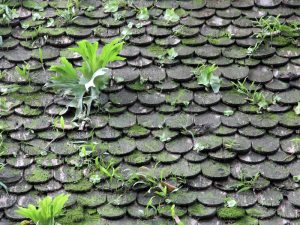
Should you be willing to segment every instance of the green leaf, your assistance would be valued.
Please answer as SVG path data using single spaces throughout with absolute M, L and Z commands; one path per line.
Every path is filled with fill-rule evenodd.
M 119 7 L 119 1 L 117 0 L 110 0 L 106 2 L 104 6 L 104 12 L 109 13 L 117 12 Z
M 150 17 L 147 7 L 143 7 L 139 9 L 137 17 L 138 20 L 148 20 Z
M 217 76 L 212 75 L 210 80 L 209 83 L 214 93 L 218 93 L 221 85 L 221 81 L 219 77 Z
M 168 22 L 174 22 L 172 23 L 178 22 L 180 18 L 176 13 L 174 8 L 170 9 L 166 9 L 164 16 L 164 19 Z
M 110 71 L 109 69 L 105 68 L 101 68 L 95 72 L 89 82 L 85 84 L 85 87 L 87 91 L 88 91 L 90 87 L 96 87 L 95 83 L 94 82 L 95 79 L 100 76 L 107 76 L 107 75 Z M 103 89 L 103 86 L 102 86 L 100 87 L 99 88 L 99 89 Z
M 296 115 L 300 115 L 300 103 L 299 101 L 296 107 L 294 107 L 294 111 Z
M 295 175 L 297 176 L 293 176 L 293 181 L 297 183 L 300 182 L 300 175 Z
M 170 60 L 174 60 L 178 55 L 178 53 L 176 52 L 174 48 L 169 48 L 171 49 L 167 49 L 167 58 Z
M 225 110 L 223 113 L 224 115 L 229 117 L 230 116 L 234 114 L 234 111 L 232 110 Z

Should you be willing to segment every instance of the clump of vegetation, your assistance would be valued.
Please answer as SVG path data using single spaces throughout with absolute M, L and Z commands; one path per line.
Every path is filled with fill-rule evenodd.
M 137 19 L 142 21 L 147 20 L 150 18 L 149 12 L 147 7 L 140 7 L 142 8 L 138 8 L 138 10 Z
M 4 141 L 2 133 L 0 133 L 0 158 L 2 154 L 3 156 L 3 153 L 5 149 L 4 145 Z M 7 193 L 8 191 L 8 189 L 6 185 L 0 180 L 0 189 L 4 189 Z M 5 165 L 5 163 L 0 162 L 0 172 L 4 169 Z
M 107 86 L 110 79 L 110 70 L 106 67 L 108 63 L 118 60 L 122 60 L 126 59 L 118 55 L 123 48 L 124 43 L 119 39 L 115 39 L 103 47 L 101 54 L 97 55 L 98 46 L 98 42 L 91 43 L 87 40 L 83 40 L 77 43 L 78 47 L 74 48 L 70 48 L 70 50 L 81 55 L 83 59 L 82 67 L 75 67 L 64 57 L 60 58 L 61 65 L 55 65 L 50 67 L 50 71 L 56 72 L 56 75 L 52 75 L 50 79 L 50 83 L 46 84 L 46 87 L 50 87 L 56 89 L 64 96 L 68 96 L 72 98 L 71 102 L 69 103 L 67 107 L 76 108 L 76 113 L 74 119 L 83 120 L 89 116 L 92 103 L 96 102 L 101 91 Z
M 296 115 L 300 115 L 300 102 L 299 102 L 296 104 L 298 105 L 293 108 Z
M 21 77 L 25 79 L 26 81 L 30 83 L 31 82 L 31 78 L 29 73 L 30 67 L 30 66 L 27 62 L 24 66 L 23 64 L 21 68 L 18 66 L 15 67 L 15 69 Z
M 202 64 L 204 65 L 199 66 L 191 72 L 196 76 L 196 77 L 198 84 L 203 85 L 207 88 L 211 87 L 214 93 L 218 93 L 220 88 L 221 83 L 221 79 L 213 73 L 217 70 L 217 66 L 213 65 L 206 65 Z
M 253 190 L 254 189 L 258 179 L 259 179 L 260 175 L 260 173 L 256 173 L 251 179 L 247 179 L 244 175 L 243 172 L 240 177 L 240 180 L 231 186 L 233 188 L 237 191 L 240 192 L 245 192 L 249 190 Z
M 38 202 L 38 208 L 31 204 L 28 205 L 28 208 L 19 207 L 19 208 L 16 212 L 21 215 L 29 219 L 36 224 L 41 225 L 57 225 L 57 224 L 54 219 L 61 215 L 65 204 L 68 200 L 69 199 L 69 195 L 62 194 L 55 197 L 56 198 L 51 198 L 49 195 Z
M 243 208 L 235 207 L 230 207 L 232 208 L 227 207 L 223 207 L 218 209 L 217 214 L 220 219 L 237 219 L 241 218 L 245 216 L 245 210 Z
M 236 91 L 244 96 L 245 96 L 246 100 L 250 102 L 250 104 L 256 105 L 260 108 L 258 108 L 258 112 L 261 112 L 261 110 L 266 110 L 270 103 L 266 98 L 262 92 L 258 91 L 258 90 L 257 86 L 256 88 L 254 82 L 252 82 L 249 88 L 246 85 L 246 80 L 245 78 L 243 82 L 238 81 L 237 83 L 232 82 L 232 83 L 236 89 Z
M 9 24 L 12 20 L 16 19 L 19 16 L 16 10 L 17 9 L 12 9 L 6 5 L 4 4 L 0 4 L 0 15 L 2 15 L 1 21 L 5 24 Z
M 77 18 L 79 11 L 79 0 L 68 0 L 67 4 L 67 8 L 63 10 L 57 10 L 58 17 L 62 19 L 62 25 L 67 25 L 71 23 Z
M 170 8 L 172 9 L 166 9 L 164 16 L 164 20 L 166 20 L 169 24 L 170 22 L 174 23 L 178 22 L 180 18 L 176 13 L 174 8 Z
M 105 0 L 104 7 L 104 12 L 109 13 L 113 13 L 117 12 L 119 8 L 126 6 L 127 4 L 125 0 L 107 0 L 106 2 Z
M 263 17 L 258 20 L 254 22 L 256 26 L 256 27 L 260 28 L 260 31 L 254 35 L 258 40 L 254 46 L 248 48 L 248 52 L 247 50 L 248 55 L 251 55 L 259 49 L 262 44 L 269 42 L 269 38 L 272 43 L 272 41 L 274 36 L 275 36 L 282 34 L 286 34 L 284 35 L 288 38 L 292 38 L 294 36 L 295 32 L 299 31 L 299 23 L 295 21 L 293 22 L 286 23 L 282 23 L 280 20 L 280 15 L 279 15 L 275 17 L 273 16 L 269 16 L 265 18 Z

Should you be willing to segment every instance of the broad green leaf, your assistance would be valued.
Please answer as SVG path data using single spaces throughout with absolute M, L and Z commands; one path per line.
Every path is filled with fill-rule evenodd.
M 300 115 L 300 103 L 299 101 L 296 107 L 294 107 L 294 111 L 296 115 Z
M 143 7 L 139 9 L 137 17 L 138 20 L 148 20 L 150 17 L 147 7 Z
M 174 8 L 170 9 L 166 9 L 164 16 L 164 19 L 169 22 L 174 22 L 172 23 L 178 22 L 180 18 L 176 13 Z

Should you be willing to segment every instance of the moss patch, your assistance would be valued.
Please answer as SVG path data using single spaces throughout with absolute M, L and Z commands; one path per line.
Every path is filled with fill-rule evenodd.
M 219 218 L 227 220 L 225 219 L 237 219 L 242 218 L 245 214 L 245 210 L 242 208 L 235 207 L 231 208 L 224 207 L 219 209 L 218 208 L 217 214 Z
M 85 215 L 84 211 L 82 207 L 78 207 L 71 209 L 67 210 L 65 214 L 58 222 L 63 225 L 68 225 L 80 222 L 84 220 L 85 219 Z

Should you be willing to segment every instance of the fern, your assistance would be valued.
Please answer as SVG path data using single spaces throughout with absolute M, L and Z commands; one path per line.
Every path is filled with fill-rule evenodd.
M 51 76 L 50 81 L 46 86 L 51 87 L 61 92 L 63 96 L 68 96 L 72 98 L 71 102 L 67 105 L 76 109 L 76 113 L 74 119 L 82 120 L 89 116 L 92 103 L 96 101 L 100 93 L 108 84 L 110 77 L 109 75 L 110 71 L 106 66 L 111 62 L 118 60 L 124 60 L 125 58 L 118 56 L 123 47 L 124 42 L 119 39 L 115 39 L 104 46 L 102 50 L 101 54 L 97 54 L 98 46 L 98 42 L 91 43 L 86 40 L 81 41 L 77 43 L 78 47 L 74 48 L 70 48 L 70 50 L 81 55 L 83 59 L 83 62 L 81 67 L 74 68 L 72 64 L 64 57 L 60 58 L 61 65 L 57 65 L 51 66 L 50 70 L 57 74 Z
M 27 208 L 19 207 L 19 209 L 15 212 L 27 218 L 32 220 L 35 224 L 42 225 L 55 225 L 55 218 L 62 214 L 62 211 L 65 204 L 68 201 L 69 195 L 62 194 L 57 196 L 53 199 L 52 198 L 48 196 L 38 202 L 38 208 L 31 204 L 29 204 Z

